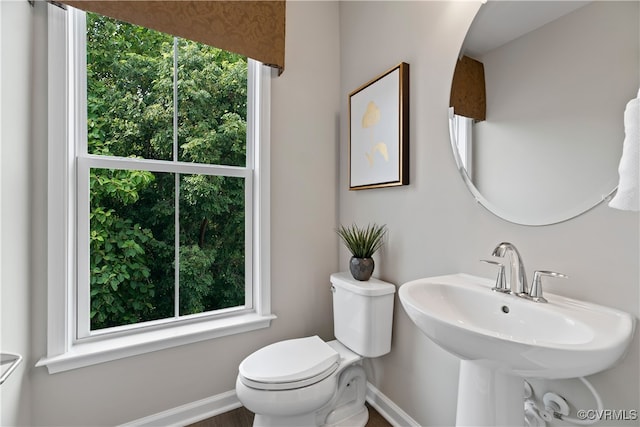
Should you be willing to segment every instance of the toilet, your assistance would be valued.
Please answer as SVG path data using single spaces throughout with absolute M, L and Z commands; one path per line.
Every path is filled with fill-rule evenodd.
M 276 427 L 339 426 L 364 426 L 368 419 L 368 411 L 365 405 L 366 377 L 362 364 L 363 358 L 372 358 L 387 354 L 390 350 L 395 285 L 373 278 L 364 282 L 353 279 L 349 273 L 335 273 L 330 276 L 333 303 L 335 340 L 327 342 L 315 336 L 280 341 L 257 350 L 241 362 L 236 382 L 236 393 L 241 403 L 255 414 L 253 426 Z

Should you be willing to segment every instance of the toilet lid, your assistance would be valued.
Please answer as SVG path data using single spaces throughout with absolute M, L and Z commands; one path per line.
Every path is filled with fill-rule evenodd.
M 243 360 L 239 367 L 239 373 L 246 385 L 267 389 L 276 389 L 287 388 L 294 383 L 301 383 L 308 385 L 323 379 L 337 369 L 339 359 L 339 355 L 336 351 L 317 336 L 281 341 L 265 347 L 253 353 Z

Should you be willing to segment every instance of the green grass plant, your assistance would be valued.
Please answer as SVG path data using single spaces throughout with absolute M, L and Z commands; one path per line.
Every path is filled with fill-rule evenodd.
M 383 245 L 385 236 L 387 231 L 386 225 L 375 224 L 370 224 L 365 227 L 360 227 L 354 224 L 350 226 L 345 226 L 341 225 L 336 231 L 339 236 L 352 255 L 357 258 L 371 258 L 374 253 Z

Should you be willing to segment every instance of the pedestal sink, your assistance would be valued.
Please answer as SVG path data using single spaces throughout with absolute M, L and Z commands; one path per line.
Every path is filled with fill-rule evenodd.
M 594 304 L 545 293 L 548 303 L 538 303 L 515 296 L 491 291 L 494 281 L 465 274 L 456 274 L 415 280 L 402 285 L 399 290 L 399 297 L 406 312 L 419 329 L 441 347 L 461 359 L 456 425 L 523 425 L 523 377 L 549 378 L 570 378 L 590 375 L 611 367 L 623 356 L 632 338 L 635 324 L 634 318 L 625 312 Z

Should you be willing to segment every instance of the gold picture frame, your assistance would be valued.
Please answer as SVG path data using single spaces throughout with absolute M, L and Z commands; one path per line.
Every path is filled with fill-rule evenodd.
M 405 185 L 409 185 L 409 64 L 402 62 L 349 94 L 349 145 L 348 149 L 349 183 L 349 190 L 357 190 Z

